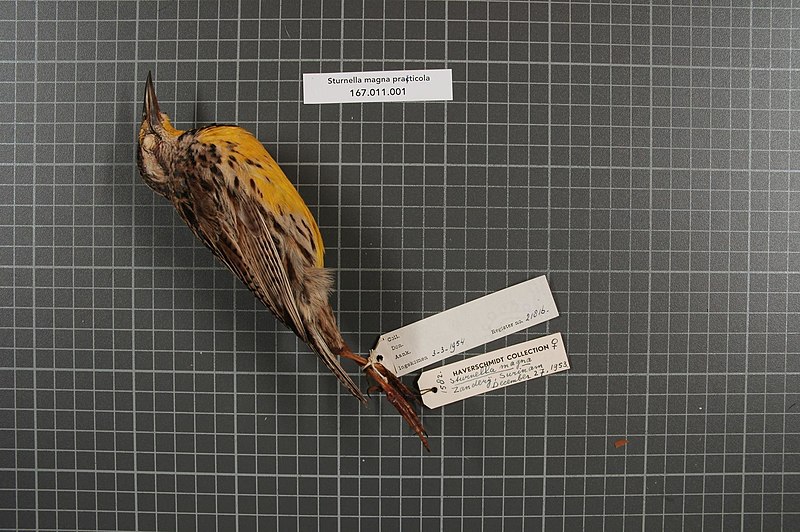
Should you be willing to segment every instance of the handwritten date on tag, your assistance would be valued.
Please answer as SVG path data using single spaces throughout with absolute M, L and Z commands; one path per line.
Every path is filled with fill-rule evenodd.
M 559 314 L 547 281 L 543 275 L 495 292 L 397 329 L 380 337 L 374 351 L 382 357 L 382 363 L 393 371 L 395 375 L 402 376 L 452 356 L 554 318 Z
M 477 395 L 529 380 L 569 369 L 569 363 L 561 334 L 556 333 L 551 335 L 511 346 L 423 372 L 418 381 L 419 390 L 425 392 L 422 396 L 423 403 L 430 408 L 435 408 Z

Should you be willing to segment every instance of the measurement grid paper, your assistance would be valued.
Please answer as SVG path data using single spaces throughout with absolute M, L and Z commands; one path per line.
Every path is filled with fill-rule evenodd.
M 260 530 L 289 529 L 400 530 L 800 530 L 800 188 L 798 147 L 800 119 L 800 2 L 739 2 L 428 2 L 319 0 L 298 2 L 0 1 L 0 353 L 0 528 L 7 530 Z M 135 144 L 147 71 L 152 70 L 161 106 L 181 129 L 213 122 L 241 124 L 265 143 L 317 216 L 337 280 L 333 301 L 344 336 L 359 352 L 365 353 L 380 334 L 537 275 L 547 274 L 561 316 L 468 354 L 476 354 L 561 331 L 572 369 L 423 413 L 433 449 L 429 455 L 382 397 L 363 409 L 295 338 L 192 236 L 169 204 L 145 186 L 135 170 Z M 451 68 L 455 87 L 452 102 L 302 105 L 302 73 Z

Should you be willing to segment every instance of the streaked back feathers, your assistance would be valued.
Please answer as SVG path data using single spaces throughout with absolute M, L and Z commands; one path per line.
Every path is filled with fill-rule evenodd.
M 290 213 L 299 220 L 303 230 L 314 245 L 317 259 L 316 265 L 322 268 L 324 251 L 323 241 L 317 224 L 306 204 L 282 170 L 258 139 L 246 130 L 237 126 L 221 125 L 214 125 L 197 130 L 195 137 L 197 141 L 205 145 L 214 145 L 220 147 L 226 155 L 220 163 L 224 171 L 224 176 L 238 181 L 237 188 L 244 183 L 244 191 L 258 196 L 258 200 L 266 203 L 270 211 L 278 213 Z M 253 180 L 252 187 L 249 179 Z M 226 164 L 230 171 L 225 169 Z

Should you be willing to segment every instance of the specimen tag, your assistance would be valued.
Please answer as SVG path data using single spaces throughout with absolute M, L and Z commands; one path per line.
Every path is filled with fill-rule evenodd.
M 375 354 L 382 357 L 382 364 L 393 371 L 394 375 L 401 376 L 470 349 L 559 316 L 548 282 L 543 275 L 487 295 L 413 323 L 381 336 L 374 350 Z
M 305 104 L 380 102 L 389 102 L 445 100 L 453 100 L 452 79 L 452 69 L 428 69 L 424 70 L 408 70 L 330 73 L 303 73 L 303 95 Z
M 435 408 L 490 391 L 500 389 L 510 385 L 569 369 L 569 364 L 561 333 L 554 334 L 487 353 L 423 372 L 418 381 L 419 390 L 426 392 L 422 395 L 422 402 L 430 408 Z

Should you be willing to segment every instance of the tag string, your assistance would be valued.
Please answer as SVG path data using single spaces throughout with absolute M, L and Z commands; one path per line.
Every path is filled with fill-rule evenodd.
M 377 358 L 382 356 L 376 354 L 374 350 L 370 350 L 370 355 L 369 355 L 367 363 L 362 367 L 362 371 L 366 372 L 369 368 L 373 368 L 384 381 L 388 381 L 388 379 L 379 371 L 375 365 L 378 361 Z

